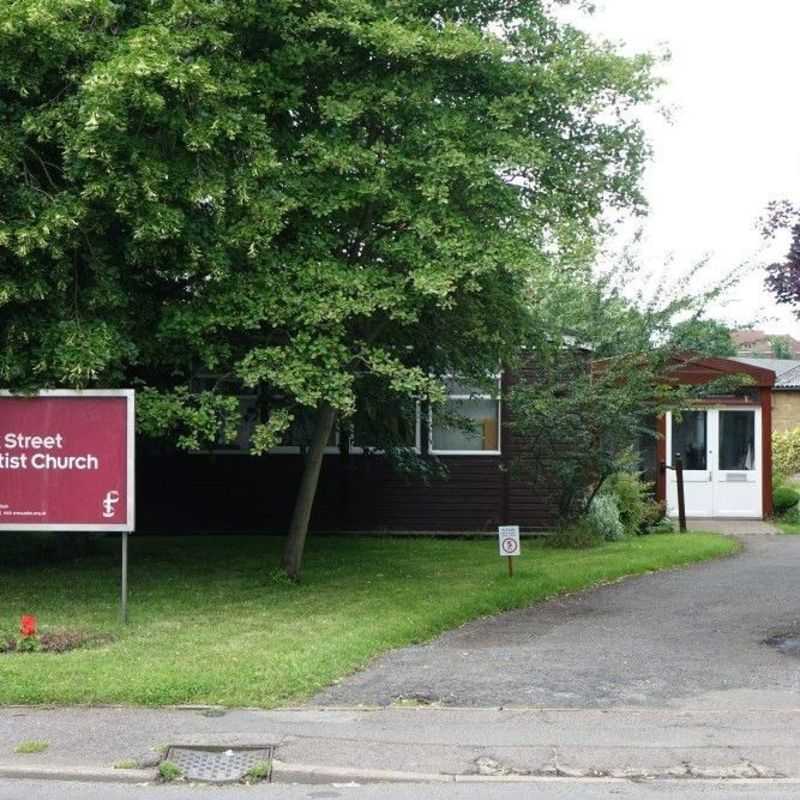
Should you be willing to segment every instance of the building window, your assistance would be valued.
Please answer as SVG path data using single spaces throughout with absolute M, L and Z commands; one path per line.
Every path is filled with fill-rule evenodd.
M 719 470 L 730 470 L 753 471 L 755 467 L 755 413 L 751 411 L 719 411 Z
M 356 455 L 365 453 L 382 454 L 390 441 L 392 447 L 407 448 L 421 453 L 420 403 L 411 401 L 414 405 L 400 409 L 395 407 L 378 409 L 379 421 L 372 426 L 363 415 L 352 421 L 345 421 L 342 427 L 335 425 L 326 444 L 325 454 L 339 454 L 344 435 L 349 437 L 349 453 Z M 269 412 L 268 405 L 254 390 L 246 387 L 237 379 L 213 374 L 196 374 L 191 381 L 193 392 L 217 391 L 236 396 L 240 407 L 240 419 L 235 439 L 231 442 L 225 442 L 221 430 L 215 442 L 194 452 L 198 454 L 249 454 L 255 427 L 266 419 Z M 316 418 L 312 409 L 294 408 L 292 412 L 294 418 L 289 428 L 285 431 L 279 444 L 269 450 L 267 454 L 292 455 L 304 453 L 311 446 Z
M 218 391 L 237 396 L 240 408 L 240 420 L 235 439 L 231 442 L 225 442 L 221 431 L 216 441 L 210 447 L 197 451 L 198 454 L 250 454 L 253 434 L 256 426 L 263 421 L 262 413 L 266 414 L 255 390 L 246 387 L 236 379 L 210 374 L 199 374 L 194 377 L 192 383 L 193 391 Z M 298 454 L 310 445 L 313 434 L 314 418 L 313 413 L 301 409 L 293 412 L 295 417 L 289 428 L 284 434 L 281 444 L 269 450 L 269 454 Z M 339 429 L 335 426 L 331 433 L 325 449 L 326 454 L 339 452 Z
M 350 454 L 384 454 L 389 449 L 408 449 L 421 454 L 421 425 L 420 402 L 415 402 L 413 408 L 390 408 L 385 411 L 379 421 L 372 420 L 366 415 L 357 413 L 352 423 L 352 431 L 349 450 Z
M 233 441 L 225 441 L 222 430 L 218 433 L 216 441 L 206 448 L 200 449 L 197 453 L 233 454 L 248 453 L 255 426 L 260 422 L 258 396 L 253 390 L 245 387 L 237 380 L 218 375 L 201 374 L 195 376 L 192 380 L 192 391 L 197 392 L 209 392 L 218 391 L 222 393 L 236 396 L 240 406 L 240 417 L 236 436 Z
M 707 412 L 702 410 L 696 411 L 682 411 L 679 420 L 673 415 L 672 422 L 672 450 L 675 455 L 683 458 L 684 470 L 707 471 Z
M 281 444 L 269 450 L 269 454 L 299 454 L 311 446 L 314 431 L 315 417 L 313 413 L 302 409 L 294 412 L 294 419 L 289 428 L 284 434 Z M 325 449 L 325 454 L 339 453 L 339 433 L 338 426 L 334 426 L 330 433 Z
M 500 384 L 498 375 L 496 392 L 489 393 L 483 388 L 478 388 L 453 380 L 447 380 L 447 401 L 441 409 L 431 410 L 429 417 L 430 441 L 430 452 L 435 454 L 452 455 L 496 455 L 501 453 L 500 429 L 501 419 Z

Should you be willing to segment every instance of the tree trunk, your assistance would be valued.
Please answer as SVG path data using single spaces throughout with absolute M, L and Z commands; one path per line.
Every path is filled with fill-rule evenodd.
M 294 580 L 299 580 L 301 575 L 302 561 L 311 513 L 316 492 L 325 449 L 336 417 L 336 410 L 327 403 L 323 403 L 318 409 L 311 447 L 306 460 L 283 554 L 282 565 L 287 575 Z

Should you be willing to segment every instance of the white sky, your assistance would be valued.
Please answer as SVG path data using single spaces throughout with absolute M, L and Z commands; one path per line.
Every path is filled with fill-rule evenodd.
M 800 0 L 597 0 L 597 12 L 592 16 L 570 17 L 584 30 L 624 44 L 627 51 L 670 49 L 672 60 L 660 70 L 668 82 L 659 99 L 674 110 L 671 124 L 655 114 L 646 114 L 646 127 L 655 152 L 645 180 L 645 190 L 652 211 L 644 222 L 646 262 L 658 268 L 674 253 L 676 270 L 695 263 L 705 255 L 712 256 L 708 269 L 723 272 L 742 262 L 751 262 L 754 268 L 732 294 L 729 306 L 710 310 L 713 316 L 738 325 L 756 319 L 770 332 L 790 333 L 800 339 L 800 324 L 788 307 L 778 306 L 763 285 L 763 264 L 781 260 L 788 250 L 788 238 L 767 249 L 755 226 L 769 200 L 786 198 L 800 201 L 800 69 L 798 41 L 800 30 Z

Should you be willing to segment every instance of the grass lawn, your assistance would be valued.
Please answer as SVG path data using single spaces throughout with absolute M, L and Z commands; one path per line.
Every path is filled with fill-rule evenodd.
M 800 522 L 798 519 L 797 506 L 782 515 L 776 515 L 773 521 L 778 528 L 785 534 L 800 534 Z M 790 478 L 781 480 L 781 486 L 793 489 L 800 492 L 800 481 L 794 478 Z
M 773 521 L 780 530 L 785 534 L 790 534 L 795 535 L 800 534 L 800 522 L 792 522 L 784 520 L 780 518 L 775 518 Z
M 730 554 L 738 548 L 732 539 L 703 534 L 649 536 L 584 551 L 555 550 L 526 540 L 512 580 L 507 577 L 505 560 L 498 557 L 496 540 L 456 540 L 320 537 L 309 540 L 303 584 L 289 585 L 277 570 L 281 540 L 269 537 L 136 538 L 130 540 L 130 626 L 118 626 L 119 539 L 104 539 L 97 554 L 75 563 L 20 569 L 0 566 L 0 631 L 14 632 L 21 613 L 36 613 L 43 629 L 65 627 L 112 633 L 117 639 L 109 645 L 62 654 L 45 653 L 0 655 L 0 703 L 123 703 L 148 705 L 194 703 L 272 707 L 300 700 L 361 666 L 386 649 L 424 640 L 476 617 L 530 604 L 551 595 L 618 578 Z

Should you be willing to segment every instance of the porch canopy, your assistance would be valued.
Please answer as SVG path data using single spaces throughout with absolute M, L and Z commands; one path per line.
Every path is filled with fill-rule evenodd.
M 650 441 L 650 456 L 643 460 L 656 484 L 656 497 L 667 504 L 668 513 L 674 514 L 677 500 L 674 471 L 665 470 L 664 465 L 672 466 L 677 454 L 683 459 L 688 516 L 702 517 L 764 518 L 772 515 L 772 392 L 775 381 L 774 371 L 729 358 L 705 357 L 689 352 L 674 355 L 668 362 L 665 378 L 682 385 L 703 386 L 739 375 L 747 376 L 740 390 L 726 390 L 725 394 L 709 394 L 699 398 L 678 417 L 668 414 L 654 421 L 658 435 L 654 449 Z M 609 360 L 593 363 L 593 372 L 600 373 L 607 368 Z

